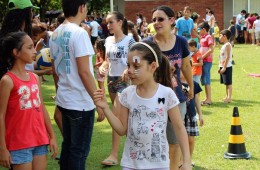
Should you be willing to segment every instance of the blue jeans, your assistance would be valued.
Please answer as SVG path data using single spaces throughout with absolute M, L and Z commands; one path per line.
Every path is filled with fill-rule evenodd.
M 210 71 L 212 66 L 212 62 L 203 62 L 202 70 L 201 83 L 203 85 L 210 85 L 211 83 L 210 79 L 211 79 Z
M 62 147 L 60 161 L 60 170 L 85 170 L 87 156 L 88 156 L 90 150 L 90 146 L 93 129 L 95 113 L 94 109 L 90 111 L 82 111 L 70 110 L 62 108 L 58 106 L 62 114 L 63 137 Z

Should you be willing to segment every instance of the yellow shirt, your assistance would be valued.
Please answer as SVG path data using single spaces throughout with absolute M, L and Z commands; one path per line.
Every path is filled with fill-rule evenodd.
M 220 27 L 216 26 L 214 28 L 214 36 L 215 38 L 219 38 L 220 34 L 219 32 L 219 28 Z
M 156 33 L 156 31 L 154 27 L 153 23 L 151 23 L 146 27 L 149 29 L 149 33 L 153 35 L 157 34 Z

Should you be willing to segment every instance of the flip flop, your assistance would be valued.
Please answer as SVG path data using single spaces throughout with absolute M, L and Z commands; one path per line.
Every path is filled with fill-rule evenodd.
M 222 102 L 227 103 L 231 103 L 231 101 L 225 100 Z
M 112 160 L 107 159 L 101 162 L 102 165 L 110 166 L 114 166 L 119 164 L 117 162 Z
M 212 104 L 213 103 L 207 102 L 203 101 L 205 102 L 201 102 L 201 106 L 208 106 Z

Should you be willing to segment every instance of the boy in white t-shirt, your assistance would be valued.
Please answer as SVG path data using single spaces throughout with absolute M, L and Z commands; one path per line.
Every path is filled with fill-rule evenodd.
M 232 46 L 229 40 L 231 36 L 231 31 L 227 29 L 220 31 L 220 42 L 224 43 L 220 51 L 219 62 L 219 69 L 218 73 L 220 74 L 220 83 L 226 85 L 226 96 L 223 100 L 223 102 L 228 103 L 232 102 L 231 101 L 232 91 Z
M 84 169 L 88 155 L 90 150 L 90 146 L 93 129 L 95 114 L 95 106 L 93 100 L 93 94 L 96 89 L 95 81 L 93 75 L 92 55 L 95 53 L 87 33 L 83 28 L 79 27 L 80 23 L 84 20 L 87 13 L 87 0 L 74 0 L 71 6 L 71 0 L 62 0 L 62 4 L 65 20 L 53 33 L 50 40 L 50 53 L 52 58 L 55 86 L 57 87 L 56 104 L 62 114 L 62 122 L 63 138 L 60 162 L 60 169 Z M 99 114 L 98 121 L 102 121 L 104 118 L 103 112 L 97 109 Z

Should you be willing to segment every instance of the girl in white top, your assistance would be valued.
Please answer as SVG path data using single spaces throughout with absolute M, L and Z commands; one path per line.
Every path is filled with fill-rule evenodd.
M 132 46 L 128 55 L 128 75 L 133 85 L 126 88 L 115 100 L 116 105 L 119 109 L 120 113 L 120 118 L 116 117 L 109 108 L 103 89 L 97 90 L 94 94 L 94 101 L 96 105 L 102 108 L 112 128 L 121 136 L 126 135 L 127 137 L 124 148 L 123 156 L 121 162 L 122 170 L 145 170 L 169 170 L 170 163 L 169 160 L 169 148 L 166 136 L 167 119 L 169 118 L 174 129 L 178 140 L 180 144 L 183 155 L 183 163 L 180 169 L 191 169 L 188 140 L 186 131 L 182 122 L 178 106 L 179 101 L 172 88 L 171 79 L 171 71 L 169 62 L 165 56 L 163 56 L 157 44 L 151 41 L 144 41 L 142 42 L 137 42 Z
M 108 13 L 106 20 L 108 29 L 110 33 L 115 35 L 107 37 L 105 43 L 106 51 L 106 55 L 105 60 L 102 64 L 99 69 L 101 75 L 105 75 L 108 71 L 108 78 L 107 82 L 109 95 L 112 103 L 114 103 L 114 100 L 117 94 L 127 87 L 127 83 L 122 80 L 121 76 L 126 68 L 127 68 L 127 64 L 126 64 L 128 52 L 131 46 L 135 42 L 132 36 L 127 36 L 128 32 L 128 28 L 127 21 L 124 17 L 120 12 L 115 11 L 109 14 Z M 119 136 L 113 131 L 112 138 L 112 150 L 110 155 L 105 160 L 100 163 L 106 165 L 113 165 L 117 164 L 117 157 L 119 148 L 120 140 Z
M 231 101 L 232 91 L 232 46 L 229 40 L 231 36 L 231 34 L 230 30 L 226 29 L 220 32 L 220 36 L 219 38 L 220 42 L 224 43 L 220 51 L 219 62 L 219 68 L 220 80 L 221 84 L 227 85 L 226 86 L 226 96 L 223 100 L 223 102 L 228 103 L 232 102 Z

